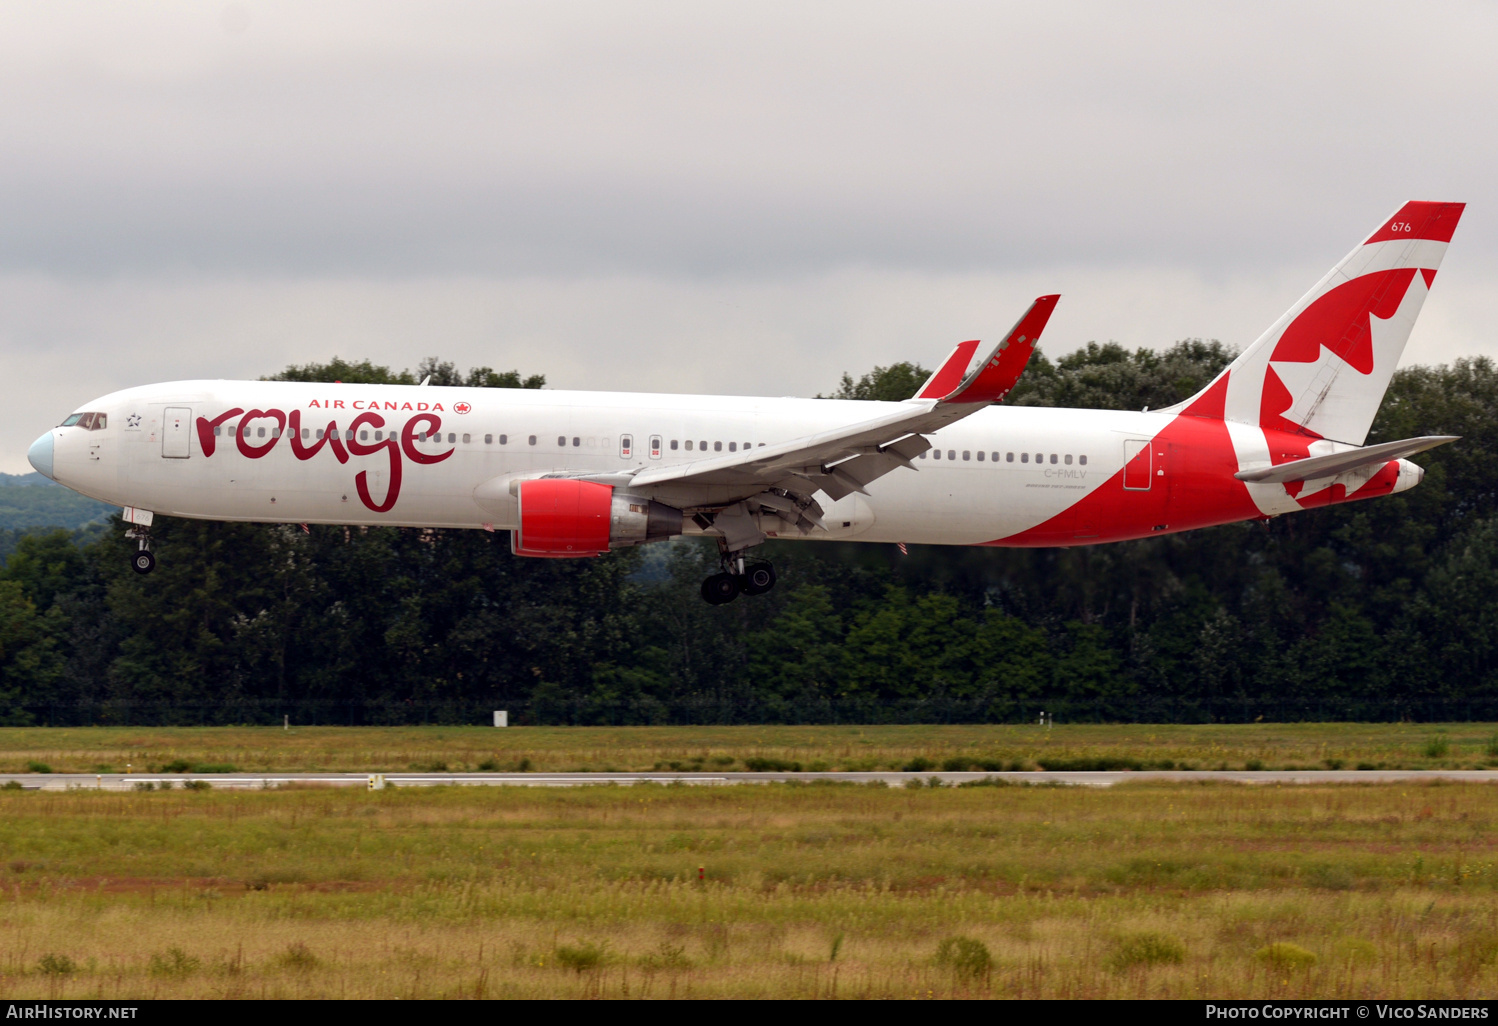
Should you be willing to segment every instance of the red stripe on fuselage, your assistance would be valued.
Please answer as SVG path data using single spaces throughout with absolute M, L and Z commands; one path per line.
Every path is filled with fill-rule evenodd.
M 981 544 L 1004 547 L 1043 547 L 1099 544 L 1262 517 L 1244 484 L 1232 476 L 1240 468 L 1223 415 L 1228 381 L 1225 375 L 1201 398 L 1173 420 L 1151 441 L 1151 487 L 1147 490 L 1124 489 L 1122 469 L 1083 499 L 1045 522 L 1018 534 Z M 1116 444 L 1122 445 L 1126 436 L 1118 435 Z

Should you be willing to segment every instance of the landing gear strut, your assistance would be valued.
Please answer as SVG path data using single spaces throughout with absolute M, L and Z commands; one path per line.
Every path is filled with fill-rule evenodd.
M 149 546 L 151 541 L 148 529 L 136 525 L 126 532 L 126 538 L 136 540 L 138 544 L 137 551 L 131 555 L 130 562 L 132 569 L 137 573 L 143 575 L 149 574 L 155 569 L 156 559 Z
M 776 576 L 773 567 L 769 562 L 761 560 L 746 560 L 741 553 L 733 554 L 725 553 L 722 560 L 723 571 L 705 579 L 701 588 L 702 598 L 710 604 L 721 605 L 730 602 L 740 594 L 752 596 L 764 594 L 775 586 Z

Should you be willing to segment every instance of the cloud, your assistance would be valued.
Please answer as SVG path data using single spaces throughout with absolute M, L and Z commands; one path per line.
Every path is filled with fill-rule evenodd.
M 253 376 L 338 353 L 408 365 L 426 354 L 547 374 L 554 385 L 805 394 L 834 387 L 838 374 L 897 359 L 937 360 L 954 340 L 1000 332 L 1036 293 L 1064 292 L 1051 346 L 1106 339 L 1156 346 L 1193 334 L 1245 343 L 1387 213 L 1409 197 L 1472 202 L 1409 353 L 1433 360 L 1484 350 L 1498 245 L 1494 224 L 1498 97 L 1489 57 L 1498 38 L 1498 9 L 1489 4 L 896 4 L 363 3 L 61 3 L 0 9 L 0 368 L 17 387 L 0 422 L 0 469 L 19 469 L 30 438 L 90 396 L 135 383 L 200 374 Z

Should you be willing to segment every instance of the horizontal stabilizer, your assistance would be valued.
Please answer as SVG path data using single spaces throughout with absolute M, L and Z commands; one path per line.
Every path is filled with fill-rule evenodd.
M 1425 436 L 1416 438 L 1394 441 L 1333 454 L 1303 459 L 1275 466 L 1243 470 L 1234 475 L 1237 479 L 1249 482 L 1276 483 L 1288 483 L 1338 475 L 1366 466 L 1404 458 L 1456 440 L 1461 436 Z

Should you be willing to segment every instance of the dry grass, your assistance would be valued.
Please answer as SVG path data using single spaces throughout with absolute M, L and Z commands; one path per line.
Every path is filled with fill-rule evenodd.
M 153 728 L 0 728 L 0 772 L 26 772 L 32 762 L 59 772 L 155 772 L 172 763 L 185 768 L 232 766 L 248 772 L 456 770 L 543 771 L 737 771 L 795 767 L 808 770 L 1114 768 L 1274 769 L 1498 767 L 1498 732 L 1493 724 L 1245 724 L 1241 725 L 1063 725 L 1047 730 L 1035 726 L 583 727 L 475 727 Z
M 844 785 L 695 788 L 292 790 L 273 792 L 0 792 L 0 992 L 9 998 L 633 996 L 1486 997 L 1498 988 L 1498 867 L 1493 836 L 1498 787 L 1454 784 L 1263 787 L 1140 784 L 1105 790 L 1021 787 L 890 789 Z

